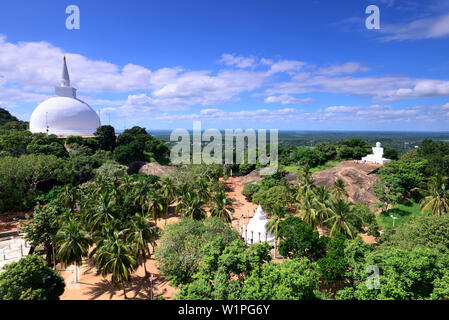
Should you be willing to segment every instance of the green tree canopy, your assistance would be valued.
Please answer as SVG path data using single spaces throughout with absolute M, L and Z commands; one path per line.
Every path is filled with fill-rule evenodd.
M 0 130 L 0 156 L 13 156 L 17 157 L 23 154 L 27 154 L 27 146 L 31 141 L 32 137 L 32 133 L 27 130 Z
M 17 261 L 4 266 L 5 271 L 0 274 L 0 300 L 58 300 L 60 295 L 64 292 L 65 285 L 64 280 L 59 273 L 51 268 L 46 266 L 45 261 L 37 256 L 30 255 Z
M 346 238 L 343 234 L 339 234 L 329 241 L 328 246 L 328 250 L 326 256 L 318 261 L 317 263 L 326 283 L 329 284 L 336 281 L 343 281 L 345 277 L 346 270 L 348 266 L 348 262 L 344 255 L 344 253 L 346 246 Z
M 281 240 L 279 244 L 279 253 L 284 256 L 289 257 L 307 257 L 313 261 L 317 260 L 325 255 L 326 245 L 328 239 L 325 237 L 320 237 L 317 231 L 313 231 L 312 227 L 300 218 L 291 216 L 280 222 L 279 231 L 279 236 Z
M 448 214 L 443 216 L 421 216 L 413 217 L 406 223 L 396 228 L 395 233 L 389 238 L 389 243 L 393 245 L 407 250 L 411 250 L 417 247 L 424 246 L 430 248 L 434 248 L 443 251 L 449 252 L 449 240 L 448 236 L 449 232 L 449 218 Z
M 182 286 L 178 296 L 179 299 L 216 299 L 220 300 L 227 299 L 231 300 L 236 299 L 241 299 L 241 289 L 246 279 L 254 269 L 260 269 L 263 264 L 271 260 L 270 253 L 270 246 L 266 243 L 260 243 L 250 246 L 238 239 L 236 239 L 229 243 L 222 236 L 218 236 L 206 243 L 202 250 L 203 256 L 198 270 L 193 276 L 191 282 Z
M 68 157 L 68 152 L 67 152 L 61 139 L 58 139 L 56 135 L 47 135 L 43 133 L 37 133 L 32 135 L 32 139 L 27 147 L 27 153 L 32 154 L 38 154 L 53 155 L 57 157 Z
M 63 208 L 55 201 L 43 206 L 38 204 L 35 208 L 32 218 L 28 216 L 27 222 L 22 225 L 21 231 L 25 233 L 25 240 L 28 241 L 33 248 L 43 246 L 45 250 L 47 265 L 53 265 L 53 253 L 55 245 L 55 237 L 61 225 L 59 218 L 63 212 Z
M 114 127 L 113 127 L 109 125 L 104 125 L 99 127 L 98 127 L 94 134 L 97 138 L 99 142 L 99 145 L 102 150 L 109 151 L 114 151 L 116 144 L 116 139 L 115 131 Z
M 51 187 L 54 183 L 67 181 L 68 177 L 66 166 L 66 161 L 53 155 L 36 155 L 23 155 L 18 158 L 8 156 L 4 157 L 0 157 L 0 212 L 13 208 L 26 209 L 30 208 L 34 203 L 35 196 L 43 189 Z
M 307 147 L 298 147 L 297 149 L 293 150 L 290 154 L 289 158 L 291 162 L 300 165 L 307 165 L 313 168 L 319 165 L 325 163 L 326 159 L 325 155 L 319 150 L 315 148 Z
M 242 299 L 253 300 L 309 300 L 316 299 L 315 291 L 317 290 L 320 283 L 320 273 L 316 264 L 312 263 L 306 258 L 282 261 L 282 263 L 277 263 L 273 262 L 264 264 L 260 269 L 253 270 L 250 276 L 245 283 L 242 289 Z
M 163 231 L 160 240 L 160 244 L 155 250 L 155 255 L 159 266 L 159 270 L 167 275 L 167 279 L 174 285 L 186 284 L 192 281 L 192 277 L 198 270 L 204 254 L 203 247 L 209 242 L 220 236 L 224 244 L 229 243 L 238 237 L 237 231 L 219 219 L 213 217 L 206 219 L 204 223 L 188 218 L 184 218 L 179 222 L 168 225 Z
M 293 199 L 290 190 L 288 186 L 281 185 L 279 186 L 275 186 L 268 189 L 261 189 L 254 194 L 252 198 L 253 203 L 259 204 L 267 210 L 272 210 L 275 206 L 279 206 L 288 207 L 288 205 Z
M 402 159 L 388 163 L 378 171 L 379 178 L 390 194 L 394 194 L 399 199 L 409 198 L 412 194 L 412 191 L 419 186 L 425 181 L 425 170 L 428 164 L 427 160 L 420 158 L 408 158 Z
M 447 271 L 449 267 L 449 255 L 441 253 L 435 250 L 423 247 L 416 248 L 410 251 L 389 246 L 385 246 L 368 254 L 365 261 L 365 269 L 369 266 L 377 266 L 380 272 L 379 277 L 379 289 L 371 289 L 367 286 L 366 281 L 370 275 L 366 270 L 361 270 L 360 279 L 360 283 L 355 287 L 354 294 L 354 298 L 361 300 L 404 300 L 429 299 L 432 295 L 436 298 L 445 293 L 441 289 L 441 285 L 447 281 Z

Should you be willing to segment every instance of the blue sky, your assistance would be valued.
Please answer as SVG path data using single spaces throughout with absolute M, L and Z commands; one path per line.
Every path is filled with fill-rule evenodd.
M 53 86 L 60 82 L 62 56 L 66 54 L 72 83 L 78 90 L 78 97 L 89 103 L 94 110 L 100 111 L 103 125 L 110 123 L 119 129 L 137 124 L 150 129 L 192 128 L 193 120 L 202 120 L 202 128 L 253 128 L 311 130 L 366 130 L 447 131 L 449 127 L 449 1 L 378 0 L 312 1 L 261 0 L 191 1 L 156 0 L 100 1 L 52 0 L 38 1 L 2 0 L 0 4 L 0 106 L 27 121 L 36 105 L 54 94 Z M 380 30 L 367 30 L 365 8 L 373 3 L 380 8 Z M 65 25 L 67 6 L 73 4 L 80 8 L 80 30 L 68 30 Z

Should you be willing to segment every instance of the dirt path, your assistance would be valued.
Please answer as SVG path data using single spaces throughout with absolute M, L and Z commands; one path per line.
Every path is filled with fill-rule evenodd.
M 113 288 L 110 283 L 110 275 L 105 278 L 96 272 L 96 268 L 86 259 L 85 259 L 79 271 L 79 283 L 75 284 L 75 268 L 72 266 L 65 270 L 58 266 L 58 269 L 65 280 L 66 284 L 66 288 L 61 298 L 63 300 L 124 300 L 122 288 Z M 143 264 L 140 264 L 138 268 L 132 275 L 132 283 L 126 286 L 127 299 L 150 299 L 152 290 L 154 298 L 161 297 L 168 300 L 173 299 L 178 289 L 170 286 L 164 275 L 159 273 L 153 253 L 146 263 L 147 272 L 153 275 L 154 279 L 151 286 L 150 276 L 145 274 Z M 179 221 L 181 217 L 169 216 L 168 219 L 160 219 L 156 224 L 162 229 L 167 225 Z
M 226 181 L 220 180 L 226 184 L 229 190 L 227 193 L 228 197 L 234 200 L 233 207 L 235 211 L 232 216 L 232 224 L 237 230 L 241 230 L 242 224 L 247 225 L 249 220 L 253 217 L 254 213 L 257 208 L 257 205 L 250 202 L 242 195 L 242 192 L 244 185 L 236 182 L 238 181 L 236 177 L 229 177 Z
M 105 278 L 96 273 L 96 268 L 92 266 L 85 260 L 79 271 L 79 283 L 75 284 L 75 270 L 72 266 L 64 270 L 58 264 L 58 268 L 66 283 L 66 288 L 60 300 L 124 300 L 122 288 L 113 288 L 110 283 L 110 274 Z M 150 299 L 152 291 L 154 298 L 163 297 L 166 299 L 173 299 L 174 295 L 178 290 L 170 286 L 163 275 L 159 273 L 153 255 L 146 263 L 147 271 L 153 274 L 153 282 L 151 286 L 150 276 L 146 276 L 144 271 L 143 264 L 133 273 L 132 279 L 132 283 L 127 285 L 126 289 L 127 299 Z

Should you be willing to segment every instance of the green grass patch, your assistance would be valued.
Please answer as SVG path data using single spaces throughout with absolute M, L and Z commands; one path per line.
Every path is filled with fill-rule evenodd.
M 324 164 L 316 167 L 315 168 L 311 168 L 311 172 L 314 173 L 318 171 L 320 171 L 332 168 L 339 164 L 341 161 L 334 160 L 330 160 Z M 296 165 L 293 165 L 284 167 L 285 172 L 295 173 L 303 166 Z
M 411 217 L 416 216 L 428 215 L 429 212 L 421 213 L 420 209 L 419 204 L 412 200 L 410 200 L 403 204 L 397 204 L 391 209 L 385 212 L 380 214 L 377 218 L 377 223 L 378 221 L 379 226 L 385 227 L 389 226 L 389 227 L 393 226 L 393 220 L 390 215 L 397 217 L 394 223 L 394 227 L 400 226 L 408 221 Z
M 297 172 L 301 167 L 302 166 L 286 166 L 284 169 L 286 172 L 293 173 Z
M 334 160 L 330 160 L 324 164 L 311 169 L 312 174 L 313 173 L 324 170 L 330 169 L 338 165 L 341 161 Z

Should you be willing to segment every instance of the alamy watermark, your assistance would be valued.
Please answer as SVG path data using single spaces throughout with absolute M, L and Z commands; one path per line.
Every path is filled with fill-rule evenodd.
M 259 164 L 264 167 L 260 169 L 260 175 L 271 175 L 277 172 L 278 166 L 278 129 L 270 129 L 269 136 L 269 154 L 267 154 L 267 134 L 266 129 L 258 129 L 257 132 L 253 129 L 248 129 L 244 131 L 240 129 L 233 130 L 229 129 L 224 130 L 225 134 L 224 141 L 225 146 L 224 151 L 225 153 L 223 158 L 223 135 L 219 130 L 215 129 L 201 130 L 201 121 L 193 121 L 193 143 L 191 143 L 191 136 L 188 130 L 184 129 L 177 129 L 173 131 L 170 136 L 170 142 L 177 142 L 171 149 L 170 157 L 172 164 L 225 164 L 229 165 L 236 164 Z M 209 143 L 202 147 L 203 142 Z M 234 146 L 234 138 L 235 140 L 235 149 Z
M 72 30 L 75 29 L 79 30 L 80 28 L 80 10 L 78 6 L 76 5 L 70 5 L 66 7 L 66 14 L 70 14 L 69 15 L 66 19 L 65 25 L 68 30 Z
M 374 5 L 370 5 L 366 8 L 365 13 L 367 14 L 371 14 L 366 18 L 365 23 L 366 28 L 370 30 L 374 29 L 379 30 L 380 28 L 380 10 L 378 6 Z
M 369 265 L 366 269 L 366 273 L 370 275 L 366 279 L 365 283 L 368 289 L 380 289 L 380 284 L 379 277 L 380 273 L 379 268 L 375 265 Z

